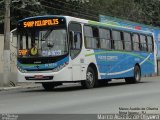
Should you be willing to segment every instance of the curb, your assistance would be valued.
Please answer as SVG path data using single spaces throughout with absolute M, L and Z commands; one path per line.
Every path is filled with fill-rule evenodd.
M 39 84 L 35 85 L 29 85 L 23 86 L 25 85 L 21 86 L 9 87 L 0 87 L 0 91 L 7 91 L 12 90 L 23 89 L 36 88 L 41 87 L 41 85 L 37 85 Z

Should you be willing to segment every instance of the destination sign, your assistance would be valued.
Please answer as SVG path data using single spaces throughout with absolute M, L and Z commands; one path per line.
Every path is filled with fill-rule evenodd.
M 29 27 L 36 27 L 49 26 L 58 25 L 59 23 L 59 19 L 48 19 L 44 20 L 40 20 L 30 21 L 23 22 L 23 24 L 24 28 Z
M 65 23 L 65 19 L 63 18 L 45 18 L 41 19 L 35 18 L 36 19 L 31 19 L 25 20 L 19 24 L 20 27 L 25 28 L 41 27 L 54 26 L 59 26 L 63 25 L 64 27 Z

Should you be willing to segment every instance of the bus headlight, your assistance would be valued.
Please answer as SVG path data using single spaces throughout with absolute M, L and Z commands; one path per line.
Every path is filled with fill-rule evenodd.
M 18 66 L 17 65 L 18 70 L 23 73 L 26 73 L 27 71 L 22 69 Z

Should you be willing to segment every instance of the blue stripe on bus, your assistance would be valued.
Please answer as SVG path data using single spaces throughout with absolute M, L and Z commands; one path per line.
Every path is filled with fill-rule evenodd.
M 96 60 L 99 72 L 101 76 L 101 79 L 105 79 L 118 78 L 130 77 L 133 76 L 134 72 L 133 72 L 135 64 L 137 63 L 140 65 L 142 73 L 142 76 L 145 75 L 154 73 L 154 54 L 152 53 L 147 53 L 143 52 L 143 53 L 136 52 L 132 52 L 114 51 L 110 51 L 98 50 L 94 50 L 94 53 L 89 55 L 95 55 Z

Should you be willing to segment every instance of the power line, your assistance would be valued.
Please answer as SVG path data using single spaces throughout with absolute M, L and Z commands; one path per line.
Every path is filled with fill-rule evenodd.
M 53 10 L 57 10 L 60 11 L 65 12 L 76 15 L 79 16 L 77 15 L 82 15 L 84 17 L 88 17 L 96 19 L 98 18 L 96 16 L 88 15 L 81 13 L 74 12 L 72 11 L 64 10 L 59 8 L 55 8 L 44 5 L 42 5 L 43 7 L 48 8 Z M 15 9 L 26 12 L 33 14 L 39 15 L 39 13 L 38 12 L 30 11 L 32 10 L 21 9 L 16 7 Z M 14 15 L 14 17 L 15 17 L 15 16 Z
M 96 19 L 98 18 L 97 15 L 95 15 L 88 13 L 84 13 L 84 11 L 82 11 L 82 7 L 75 7 L 77 8 L 81 8 L 81 10 L 79 9 L 73 9 L 73 11 L 66 10 L 67 8 L 68 10 L 68 7 L 67 6 L 63 6 L 63 7 L 64 8 L 62 9 L 58 8 L 61 7 L 62 7 L 61 5 L 56 3 L 57 4 L 53 3 L 52 3 L 41 0 L 41 2 L 48 3 L 46 4 L 54 5 L 52 7 L 47 5 L 42 4 L 40 5 L 46 8 L 48 8 L 59 11 L 66 13 L 68 13 L 76 15 L 78 14 L 79 15 L 84 16 L 88 18 L 88 17 L 94 19 L 98 20 Z M 65 4 L 67 3 L 63 2 L 61 2 Z M 71 5 L 70 3 L 69 5 Z M 64 11 L 63 9 L 64 9 L 65 9 Z
M 45 5 L 41 5 L 44 7 L 49 8 L 54 10 L 58 10 L 64 12 L 70 13 L 76 15 L 77 12 L 73 12 L 61 9 L 57 8 L 50 7 Z M 97 17 L 89 15 L 82 14 L 83 13 L 79 13 L 77 14 L 80 14 L 80 15 L 93 18 L 97 19 Z
M 84 12 L 79 10 L 73 10 L 76 12 L 65 10 L 63 10 L 59 8 L 60 6 L 60 4 L 56 5 L 58 4 L 48 2 L 41 0 L 42 3 L 42 1 L 46 3 L 51 4 L 54 6 L 57 6 L 55 7 L 54 8 L 46 5 L 40 5 L 46 8 L 52 9 L 55 10 L 64 12 L 76 15 L 78 14 L 79 16 L 79 14 L 84 16 L 87 17 L 96 18 L 97 20 L 97 17 L 93 15 L 88 13 L 89 14 L 84 14 Z M 34 12 L 30 10 L 28 10 L 17 8 L 13 8 L 16 9 L 27 12 L 34 14 L 40 14 L 38 12 Z M 66 6 L 62 8 L 68 8 Z M 58 5 L 58 9 L 57 7 Z M 64 3 L 64 2 L 63 1 L 63 3 Z M 70 3 L 70 5 L 71 5 L 71 4 Z
M 64 2 L 63 2 L 59 0 L 53 0 L 59 3 L 64 3 L 62 4 L 69 5 L 71 7 L 79 8 L 84 9 L 84 8 L 83 8 L 79 6 L 74 7 L 76 6 L 70 3 Z M 98 15 L 98 11 L 101 9 L 97 10 L 99 9 L 95 10 L 93 10 L 85 8 L 85 11 L 86 10 L 91 11 L 89 12 L 97 13 Z M 42 0 L 40 0 L 47 3 L 52 4 L 52 3 Z
M 68 9 L 68 5 L 70 9 L 71 8 L 74 7 L 74 9 L 71 9 L 74 11 L 79 13 L 80 14 L 81 12 L 81 16 L 83 14 L 84 15 L 88 18 L 87 16 L 95 16 L 93 17 L 89 17 L 97 20 L 100 13 L 101 14 L 108 15 L 113 17 L 115 17 L 108 12 L 104 12 L 100 10 L 102 9 L 90 10 L 92 9 L 87 9 L 86 7 L 84 8 L 78 5 L 76 6 L 70 3 L 69 3 L 59 0 L 54 0 L 54 2 L 48 2 L 43 0 L 40 1 L 40 2 L 48 5 L 44 5 L 50 7 L 52 5 L 55 7 L 53 8 L 57 8 L 57 6 L 60 7 L 62 7 L 61 4 L 65 5 L 63 7 L 63 9 Z M 124 1 L 118 1 L 119 3 L 123 3 L 123 5 L 119 6 L 122 7 L 123 7 L 124 4 Z M 125 6 L 126 4 L 130 5 L 127 1 L 127 4 L 125 1 Z M 56 1 L 56 4 L 55 2 Z
M 70 7 L 79 8 L 82 10 L 82 9 L 92 12 L 95 14 L 99 14 L 97 13 L 101 10 L 100 9 L 94 10 L 89 9 L 85 8 L 85 9 L 83 7 L 77 6 L 74 5 L 69 3 L 56 0 L 53 1 L 55 1 L 59 3 L 62 3 L 66 5 L 69 5 Z M 43 0 L 40 1 L 43 2 L 50 4 L 48 5 L 52 4 L 55 4 L 55 3 L 48 2 Z M 63 5 L 63 7 L 64 7 L 64 6 Z M 66 7 L 66 6 L 65 5 L 65 7 Z M 57 5 L 57 3 L 56 4 Z

